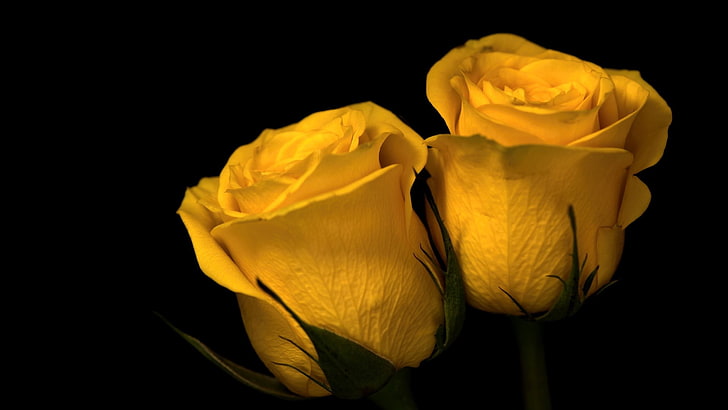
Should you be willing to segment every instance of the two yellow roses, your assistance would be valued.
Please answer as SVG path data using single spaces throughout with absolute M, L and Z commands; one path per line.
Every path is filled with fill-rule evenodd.
M 453 49 L 432 67 L 427 77 L 427 97 L 447 123 L 450 133 L 424 139 L 386 108 L 367 102 L 315 113 L 288 127 L 265 130 L 256 140 L 235 150 L 219 177 L 203 178 L 197 186 L 188 189 L 178 212 L 189 232 L 202 272 L 237 295 L 247 334 L 266 367 L 292 392 L 308 397 L 332 394 L 313 345 L 299 320 L 351 340 L 392 364 L 394 368 L 416 367 L 433 354 L 443 319 L 443 276 L 432 248 L 445 255 L 438 229 L 428 229 L 413 209 L 411 191 L 417 175 L 426 169 L 430 176 L 427 181 L 459 261 L 468 304 L 481 310 L 514 315 L 545 312 L 553 305 L 571 271 L 575 240 L 584 273 L 595 272 L 580 298 L 585 298 L 610 280 L 621 256 L 625 227 L 645 210 L 651 195 L 634 174 L 660 160 L 672 114 L 664 100 L 634 71 L 608 70 L 509 34 L 494 34 Z M 570 224 L 568 207 L 574 209 L 575 230 Z

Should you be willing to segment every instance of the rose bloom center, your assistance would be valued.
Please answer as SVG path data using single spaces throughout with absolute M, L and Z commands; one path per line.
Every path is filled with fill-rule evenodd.
M 534 73 L 530 73 L 507 67 L 497 70 L 497 75 L 492 78 L 483 78 L 483 81 L 491 83 L 493 87 L 501 92 L 504 96 L 508 97 L 512 105 L 527 105 L 556 110 L 577 110 L 588 94 L 588 90 L 581 84 L 573 81 L 556 84 L 552 84 L 545 79 Z M 486 88 L 481 85 L 481 89 Z

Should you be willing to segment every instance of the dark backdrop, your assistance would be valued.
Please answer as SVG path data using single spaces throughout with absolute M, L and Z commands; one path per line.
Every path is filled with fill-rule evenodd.
M 469 40 L 498 32 L 517 33 L 543 46 L 570 53 L 605 67 L 635 69 L 661 93 L 673 110 L 674 120 L 663 160 L 639 174 L 654 194 L 649 210 L 628 228 L 623 260 L 617 272 L 618 284 L 589 302 L 574 318 L 549 325 L 545 335 L 554 409 L 656 408 L 663 404 L 701 401 L 709 391 L 704 367 L 713 365 L 703 354 L 719 336 L 697 321 L 712 309 L 699 300 L 714 284 L 700 264 L 716 257 L 703 251 L 704 237 L 694 219 L 707 210 L 695 201 L 706 196 L 700 184 L 709 165 L 696 160 L 695 128 L 687 119 L 696 112 L 694 90 L 703 80 L 691 72 L 696 60 L 689 50 L 703 36 L 679 31 L 669 19 L 658 19 L 621 11 L 563 15 L 561 10 L 498 10 L 487 6 L 399 13 L 362 3 L 352 8 L 340 6 L 318 10 L 253 10 L 221 10 L 171 7 L 108 12 L 77 35 L 83 39 L 81 51 L 96 55 L 83 72 L 91 75 L 90 114 L 103 124 L 85 144 L 102 158 L 100 177 L 112 179 L 99 188 L 115 207 L 89 225 L 114 237 L 104 248 L 94 274 L 93 306 L 80 309 L 97 331 L 82 343 L 94 354 L 84 353 L 82 385 L 100 394 L 104 402 L 170 407 L 196 403 L 203 408 L 374 408 L 368 403 L 321 399 L 302 402 L 282 402 L 239 384 L 201 356 L 153 314 L 159 312 L 183 330 L 203 340 L 220 353 L 250 368 L 264 371 L 246 339 L 234 295 L 211 281 L 199 270 L 189 238 L 176 212 L 187 186 L 195 185 L 201 177 L 217 175 L 233 149 L 254 139 L 263 129 L 286 126 L 313 112 L 368 100 L 389 108 L 424 137 L 447 131 L 425 96 L 425 76 L 430 66 L 449 50 Z M 426 363 L 414 373 L 413 388 L 423 409 L 437 408 L 443 396 L 455 402 L 447 408 L 521 409 L 517 352 L 508 319 L 470 310 L 460 340 L 439 360 Z M 80 388 L 63 393 L 75 401 L 90 397 Z

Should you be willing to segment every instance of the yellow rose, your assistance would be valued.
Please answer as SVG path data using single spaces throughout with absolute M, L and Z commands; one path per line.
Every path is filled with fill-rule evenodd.
M 203 178 L 197 186 L 188 189 L 178 212 L 189 233 L 199 263 L 204 273 L 221 285 L 236 293 L 247 333 L 256 352 L 268 368 L 290 391 L 311 398 L 331 394 L 317 383 L 328 384 L 322 369 L 303 350 L 317 357 L 314 345 L 294 317 L 262 287 L 267 287 L 304 322 L 351 340 L 390 362 L 395 368 L 416 367 L 434 351 L 436 330 L 443 320 L 442 302 L 438 288 L 422 263 L 429 249 L 427 231 L 412 209 L 410 192 L 416 173 L 425 166 L 427 151 L 423 139 L 388 110 L 369 102 L 311 114 L 297 123 L 278 129 L 265 129 L 256 140 L 235 150 L 218 177 Z
M 673 114 L 664 100 L 636 71 L 606 69 L 561 52 L 545 49 L 517 35 L 493 34 L 451 50 L 431 68 L 427 76 L 427 96 L 447 124 L 450 134 L 434 136 L 425 140 L 431 148 L 427 166 L 430 186 L 460 260 L 468 303 L 485 311 L 517 315 L 522 313 L 514 300 L 530 313 L 542 313 L 551 308 L 564 285 L 552 275 L 567 280 L 571 272 L 573 247 L 568 207 L 574 208 L 582 287 L 592 271 L 599 267 L 591 285 L 579 295 L 582 300 L 610 281 L 621 258 L 625 228 L 645 211 L 650 200 L 650 191 L 634 174 L 660 160 Z

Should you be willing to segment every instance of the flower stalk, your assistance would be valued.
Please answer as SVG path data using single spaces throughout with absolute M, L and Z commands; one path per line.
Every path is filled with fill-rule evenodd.
M 410 381 L 410 368 L 403 368 L 395 374 L 383 388 L 368 397 L 368 399 L 380 408 L 384 410 L 417 410 L 418 408 L 412 393 Z
M 547 365 L 545 358 L 545 351 L 543 341 L 543 324 L 535 321 L 512 316 L 512 321 L 517 343 L 520 359 L 523 402 L 525 410 L 551 410 L 551 401 L 548 383 Z

